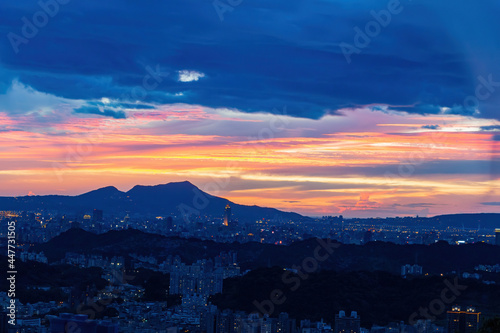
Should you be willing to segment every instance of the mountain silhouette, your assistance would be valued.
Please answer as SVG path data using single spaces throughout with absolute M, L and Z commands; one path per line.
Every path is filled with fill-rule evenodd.
M 123 192 L 112 186 L 105 187 L 75 196 L 54 195 L 38 196 L 6 197 L 0 197 L 0 210 L 34 211 L 39 210 L 56 211 L 60 213 L 83 213 L 90 212 L 94 209 L 102 209 L 107 214 L 122 214 L 126 212 L 132 215 L 153 216 L 174 214 L 178 216 L 185 215 L 221 217 L 227 204 L 232 208 L 232 215 L 240 221 L 250 221 L 264 218 L 284 221 L 289 220 L 296 220 L 305 218 L 299 214 L 291 212 L 285 212 L 272 208 L 253 206 L 240 205 L 232 202 L 227 199 L 211 195 L 203 191 L 188 181 L 184 181 L 150 186 L 136 185 L 129 191 Z

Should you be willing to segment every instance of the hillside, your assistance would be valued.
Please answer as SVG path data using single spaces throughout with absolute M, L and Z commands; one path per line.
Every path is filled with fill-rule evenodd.
M 263 218 L 278 220 L 297 220 L 306 218 L 296 213 L 285 212 L 272 208 L 253 206 L 240 205 L 223 198 L 208 194 L 189 182 L 185 181 L 152 186 L 137 185 L 127 192 L 123 192 L 111 186 L 95 190 L 81 195 L 73 196 L 50 195 L 44 196 L 0 197 L 0 210 L 13 210 L 24 211 L 47 210 L 73 214 L 83 214 L 99 208 L 109 215 L 127 212 L 132 215 L 149 216 L 168 215 L 172 214 L 179 215 L 192 214 L 201 216 L 206 215 L 219 217 L 223 215 L 225 206 L 230 204 L 233 216 L 241 221 L 252 221 Z
M 189 263 L 204 258 L 213 258 L 223 251 L 234 251 L 238 253 L 238 259 L 242 268 L 249 269 L 271 266 L 289 267 L 300 264 L 304 258 L 312 256 L 319 240 L 313 238 L 284 246 L 252 242 L 246 243 L 218 243 L 211 241 L 160 236 L 131 229 L 122 231 L 112 231 L 97 235 L 78 229 L 71 229 L 46 243 L 34 246 L 36 251 L 44 251 L 50 261 L 60 260 L 66 252 L 74 252 L 110 255 L 124 255 L 135 253 L 163 258 L 169 255 L 179 255 L 184 261 Z M 416 257 L 419 265 L 423 266 L 424 273 L 439 274 L 454 271 L 472 271 L 477 264 L 497 264 L 500 257 L 500 246 L 479 243 L 456 246 L 441 242 L 429 246 L 423 245 L 400 245 L 382 242 L 371 242 L 365 245 L 348 245 L 342 244 L 321 264 L 320 268 L 339 271 L 384 271 L 398 275 L 401 265 L 415 263 Z
M 284 279 L 284 271 L 278 267 L 255 270 L 244 276 L 225 280 L 222 294 L 216 295 L 210 299 L 218 307 L 251 312 L 269 312 L 269 303 L 261 303 L 270 299 L 270 295 L 273 290 L 280 290 L 284 293 L 278 298 L 282 304 L 276 304 L 271 315 L 276 317 L 280 312 L 287 312 L 292 317 L 299 319 L 325 320 L 332 323 L 335 314 L 342 310 L 348 312 L 357 310 L 363 327 L 370 327 L 374 324 L 386 325 L 390 322 L 409 321 L 412 314 L 422 308 L 428 307 L 431 302 L 439 297 L 446 285 L 445 280 L 456 282 L 454 276 L 437 276 L 425 278 L 406 279 L 383 272 L 343 272 L 325 271 L 310 274 L 302 280 L 298 275 L 290 274 Z M 461 287 L 460 295 L 455 299 L 453 304 L 445 304 L 449 307 L 454 304 L 465 306 L 475 306 L 487 316 L 500 312 L 500 304 L 497 300 L 500 295 L 500 287 L 496 285 L 484 285 L 476 280 L 456 280 Z M 437 315 L 437 320 L 444 320 L 447 312 L 443 311 Z M 258 308 L 253 301 L 259 304 L 267 304 L 266 308 Z M 290 282 L 294 278 L 301 282 L 297 285 Z M 424 319 L 420 316 L 414 319 Z

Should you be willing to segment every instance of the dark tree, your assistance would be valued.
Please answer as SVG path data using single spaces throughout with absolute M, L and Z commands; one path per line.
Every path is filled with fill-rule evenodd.
M 485 320 L 478 332 L 479 333 L 496 333 L 500 332 L 500 317 L 496 317 Z

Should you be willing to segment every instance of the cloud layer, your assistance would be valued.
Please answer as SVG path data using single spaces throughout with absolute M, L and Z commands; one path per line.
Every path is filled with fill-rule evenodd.
M 127 189 L 138 183 L 155 184 L 188 179 L 212 194 L 227 197 L 237 202 L 275 207 L 311 215 L 343 214 L 347 216 L 366 216 L 423 215 L 457 211 L 469 212 L 498 210 L 498 205 L 489 204 L 500 194 L 500 142 L 495 140 L 500 122 L 447 114 L 431 116 L 423 116 L 376 107 L 338 110 L 335 115 L 326 115 L 318 120 L 290 116 L 286 107 L 267 113 L 248 113 L 230 109 L 181 104 L 150 105 L 146 104 L 120 104 L 107 99 L 87 102 L 58 98 L 51 95 L 44 98 L 51 104 L 52 112 L 40 111 L 34 106 L 27 108 L 25 114 L 0 112 L 0 156 L 2 163 L 0 167 L 1 195 L 36 193 L 75 194 L 110 184 Z M 39 92 L 25 86 L 10 89 L 6 98 L 21 91 L 27 100 L 40 96 Z M 122 112 L 123 116 L 109 116 L 105 112 Z
M 0 44 L 2 56 L 0 89 L 6 90 L 15 78 L 41 92 L 72 99 L 98 100 L 104 97 L 119 100 L 171 103 L 185 103 L 217 107 L 236 108 L 245 112 L 268 111 L 285 104 L 292 115 L 317 119 L 340 108 L 373 104 L 382 104 L 413 113 L 451 113 L 498 119 L 497 105 L 500 100 L 500 66 L 497 62 L 500 46 L 496 33 L 500 28 L 496 15 L 500 5 L 494 1 L 456 5 L 454 1 L 401 1 L 389 19 L 380 19 L 393 1 L 317 1 L 306 4 L 298 0 L 244 1 L 236 7 L 226 8 L 221 16 L 211 1 L 201 3 L 194 0 L 153 1 L 147 5 L 111 0 L 105 3 L 94 1 L 80 2 L 72 1 L 59 7 L 44 26 L 37 15 L 43 8 L 36 2 L 9 3 L 3 6 L 5 19 L 0 27 L 0 34 L 7 37 L 15 35 L 22 39 L 2 38 Z M 160 66 L 166 75 L 154 90 L 131 96 L 131 89 L 143 86 L 144 77 L 148 74 L 147 66 Z M 351 45 L 359 51 L 351 55 L 351 63 L 347 63 L 341 47 L 342 43 Z M 26 22 L 42 25 L 31 34 Z

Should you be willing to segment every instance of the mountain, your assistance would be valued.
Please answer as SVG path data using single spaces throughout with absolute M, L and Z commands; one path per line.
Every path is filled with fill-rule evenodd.
M 250 221 L 259 219 L 296 220 L 305 218 L 297 213 L 285 212 L 275 209 L 256 206 L 247 206 L 234 203 L 224 198 L 213 196 L 203 191 L 188 181 L 151 186 L 137 185 L 127 192 L 123 192 L 112 186 L 106 187 L 75 196 L 50 195 L 44 196 L 0 197 L 0 210 L 16 210 L 20 211 L 45 210 L 51 210 L 63 213 L 76 213 L 80 214 L 92 211 L 94 209 L 102 209 L 107 214 L 122 214 L 126 212 L 132 215 L 153 216 L 174 214 L 179 215 L 192 214 L 197 215 L 222 216 L 227 204 L 231 206 L 233 216 L 242 221 Z
M 478 213 L 476 214 L 455 214 L 443 215 L 435 216 L 429 219 L 429 224 L 432 225 L 439 226 L 440 225 L 460 228 L 461 227 L 469 229 L 490 228 L 500 228 L 500 214 L 496 213 Z

